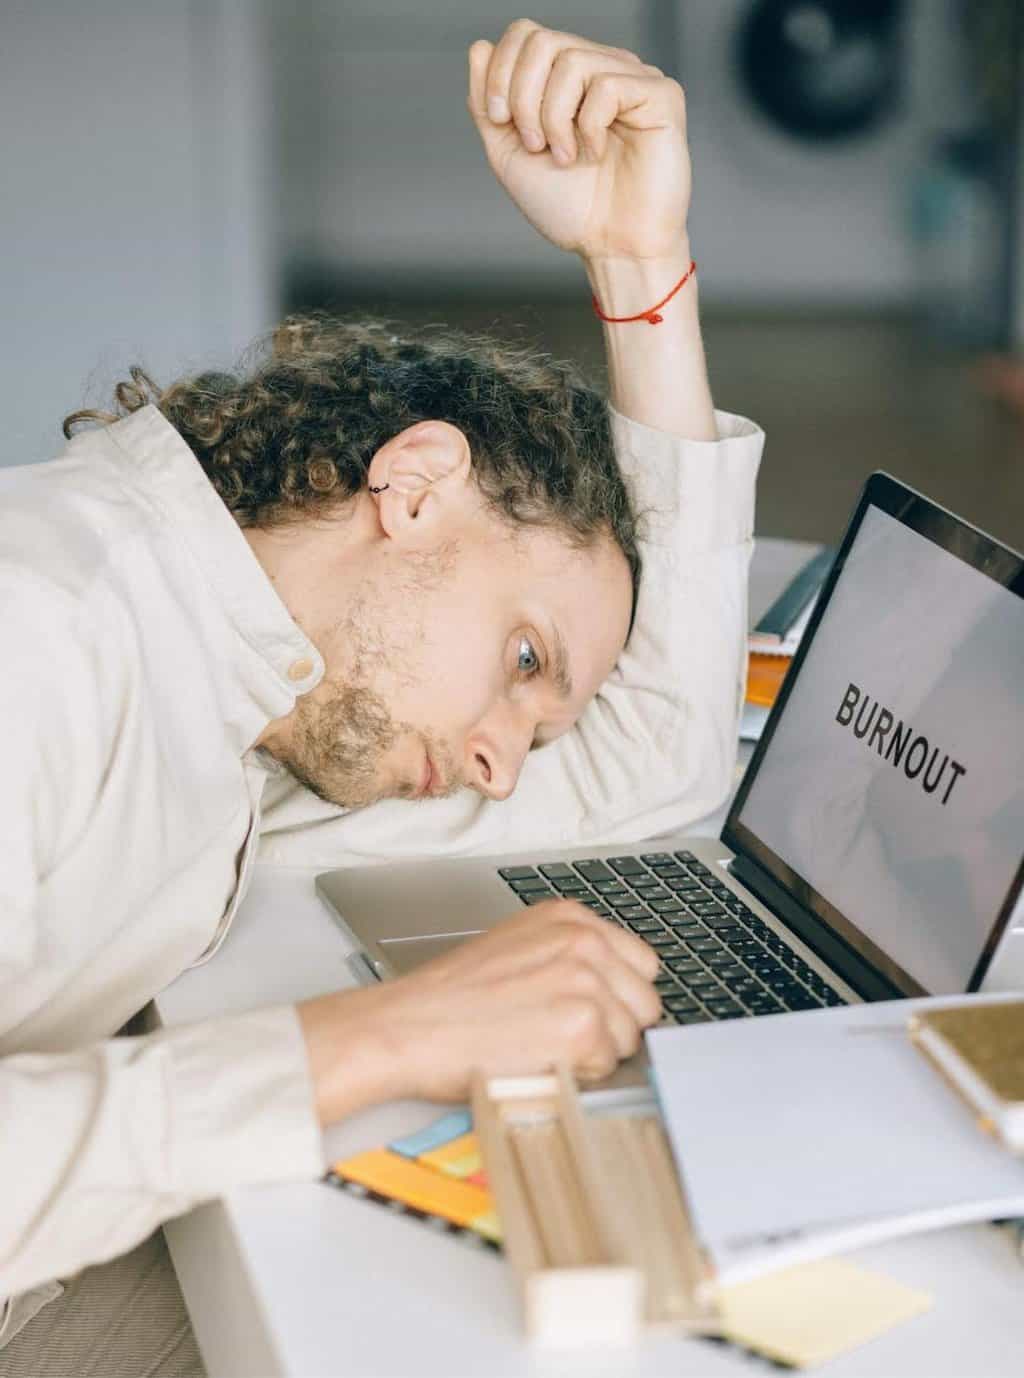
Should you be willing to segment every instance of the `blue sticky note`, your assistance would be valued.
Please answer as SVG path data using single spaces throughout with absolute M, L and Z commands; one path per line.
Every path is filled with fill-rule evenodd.
M 388 1147 L 392 1151 L 410 1159 L 415 1159 L 427 1152 L 434 1150 L 471 1131 L 472 1127 L 472 1117 L 468 1110 L 460 1110 L 448 1113 L 416 1133 L 391 1142 Z

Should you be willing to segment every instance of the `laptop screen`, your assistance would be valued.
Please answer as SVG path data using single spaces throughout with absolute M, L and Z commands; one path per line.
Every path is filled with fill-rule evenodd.
M 1024 852 L 1024 601 L 1019 557 L 885 477 L 877 475 L 866 492 L 818 611 L 727 824 L 726 841 L 749 852 L 845 940 L 902 988 L 938 994 L 961 992 L 979 980 L 1008 911 Z M 882 505 L 867 500 L 872 484 L 891 499 Z

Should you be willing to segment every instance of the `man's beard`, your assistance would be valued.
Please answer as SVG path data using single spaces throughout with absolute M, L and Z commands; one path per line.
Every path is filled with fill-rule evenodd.
M 326 802 L 354 809 L 376 802 L 388 793 L 379 774 L 380 763 L 403 731 L 412 731 L 408 725 L 395 723 L 382 697 L 366 686 L 346 683 L 323 682 L 320 697 L 309 694 L 297 700 L 290 747 L 281 761 L 301 783 Z M 400 792 L 411 795 L 414 791 L 411 786 Z
M 435 790 L 444 781 L 447 795 L 459 789 L 458 772 L 446 745 L 426 730 L 393 718 L 385 698 L 371 687 L 370 677 L 383 675 L 397 687 L 413 687 L 414 681 L 406 668 L 410 648 L 423 645 L 423 624 L 410 615 L 404 644 L 392 642 L 383 634 L 373 586 L 368 581 L 360 587 L 340 630 L 347 652 L 345 669 L 296 700 L 289 743 L 275 755 L 301 783 L 326 802 L 348 808 L 360 808 L 388 797 L 411 798 L 417 794 L 419 781 L 390 784 L 380 766 L 395 742 L 405 735 L 418 739 L 429 752 L 438 776 L 431 787 Z M 449 575 L 457 549 L 454 545 L 418 558 L 407 573 L 402 591 L 410 610 L 422 608 L 424 597 L 438 588 Z

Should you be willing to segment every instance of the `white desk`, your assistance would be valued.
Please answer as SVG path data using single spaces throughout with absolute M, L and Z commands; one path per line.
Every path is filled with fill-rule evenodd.
M 168 1224 L 165 1233 L 210 1378 L 351 1375 L 355 1378 L 455 1378 L 459 1375 L 549 1378 L 588 1374 L 618 1378 L 765 1373 L 764 1366 L 734 1351 L 682 1339 L 649 1340 L 633 1350 L 547 1354 L 527 1348 L 520 1332 L 516 1299 L 502 1259 L 435 1235 L 428 1229 L 318 1183 L 240 1191 Z M 1002 1231 L 979 1225 L 879 1245 L 851 1256 L 935 1296 L 934 1310 L 828 1365 L 830 1378 L 852 1375 L 1020 1375 L 1024 1350 L 1024 1273 Z M 167 1026 L 275 1002 L 299 1000 L 349 984 L 345 943 L 312 889 L 316 868 L 261 867 L 224 947 L 212 962 L 182 977 L 156 999 L 158 1016 Z M 426 1123 L 440 1108 L 404 1101 L 360 1115 L 328 1133 L 327 1148 L 332 1158 L 382 1144 Z M 752 578 L 752 614 L 756 616 L 811 547 L 760 541 Z M 723 817 L 718 814 L 690 831 L 715 836 Z

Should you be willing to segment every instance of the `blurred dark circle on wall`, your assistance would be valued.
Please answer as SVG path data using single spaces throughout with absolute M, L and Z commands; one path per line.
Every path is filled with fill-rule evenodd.
M 741 84 L 759 112 L 781 130 L 804 140 L 843 140 L 868 133 L 891 115 L 898 101 L 901 67 L 899 22 L 902 0 L 754 0 L 737 32 L 737 59 Z

